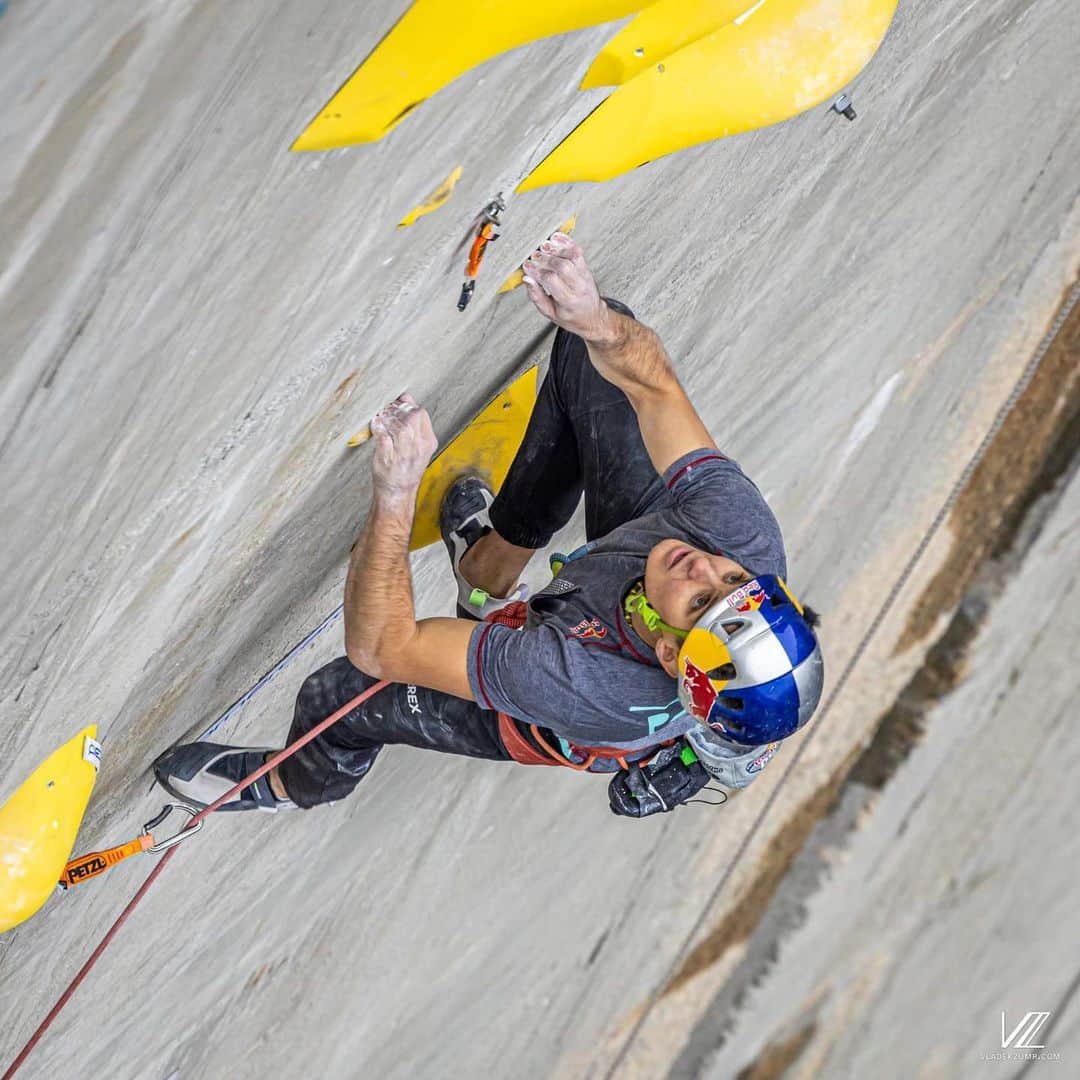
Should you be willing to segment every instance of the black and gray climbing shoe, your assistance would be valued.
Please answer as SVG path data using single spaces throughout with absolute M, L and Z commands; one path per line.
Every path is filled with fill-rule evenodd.
M 526 583 L 519 583 L 507 597 L 493 597 L 484 590 L 475 587 L 465 579 L 459 568 L 462 557 L 469 548 L 492 529 L 489 512 L 494 496 L 482 478 L 474 475 L 465 475 L 456 479 L 445 492 L 440 509 L 440 530 L 449 555 L 458 586 L 457 612 L 459 617 L 480 620 L 510 604 L 526 600 L 530 591 Z
M 176 745 L 158 757 L 153 766 L 158 783 L 178 799 L 193 807 L 203 808 L 215 801 L 242 779 L 262 766 L 273 748 L 236 747 L 206 742 Z M 244 788 L 232 799 L 219 807 L 220 811 L 259 810 L 269 812 L 296 807 L 292 801 L 278 799 L 271 789 L 268 775 L 264 775 Z

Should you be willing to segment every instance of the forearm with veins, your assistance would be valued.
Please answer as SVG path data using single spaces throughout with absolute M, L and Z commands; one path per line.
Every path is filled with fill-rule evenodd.
M 344 605 L 346 654 L 352 663 L 370 675 L 380 678 L 380 671 L 416 632 L 416 626 L 409 560 L 409 543 L 414 517 L 416 492 L 382 498 L 376 491 L 363 529 L 353 551 L 346 580 Z

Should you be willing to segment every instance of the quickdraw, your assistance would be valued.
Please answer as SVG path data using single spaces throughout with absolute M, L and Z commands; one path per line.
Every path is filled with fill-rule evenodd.
M 488 244 L 498 239 L 502 224 L 500 216 L 506 209 L 506 204 L 500 192 L 486 205 L 478 216 L 473 227 L 475 231 L 467 262 L 465 276 L 457 306 L 459 311 L 464 311 L 468 305 L 474 292 L 476 279 Z
M 169 803 L 153 818 L 144 824 L 139 836 L 125 843 L 97 851 L 89 852 L 68 861 L 58 884 L 58 888 L 63 891 L 98 876 L 132 855 L 143 853 L 156 854 L 175 846 L 202 829 L 203 821 L 191 822 L 198 815 L 195 809 L 180 803 Z M 163 823 L 174 810 L 187 815 L 189 822 L 175 834 L 156 842 L 152 831 Z

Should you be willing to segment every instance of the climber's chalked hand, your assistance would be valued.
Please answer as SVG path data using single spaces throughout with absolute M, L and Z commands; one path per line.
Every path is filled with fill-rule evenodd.
M 375 439 L 372 472 L 376 497 L 394 499 L 406 497 L 414 500 L 424 472 L 438 446 L 428 413 L 406 392 L 375 414 L 371 422 L 371 431 Z

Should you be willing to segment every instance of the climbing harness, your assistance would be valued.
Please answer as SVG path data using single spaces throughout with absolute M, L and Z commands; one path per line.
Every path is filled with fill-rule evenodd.
M 668 739 L 628 762 L 627 757 L 640 752 L 617 747 L 571 745 L 566 739 L 558 738 L 559 748 L 553 747 L 537 724 L 529 723 L 527 727 L 531 740 L 522 731 L 524 723 L 503 712 L 498 712 L 498 726 L 500 738 L 513 760 L 526 765 L 562 766 L 578 772 L 595 772 L 610 773 L 613 767 L 603 768 L 604 762 L 615 762 L 623 771 L 634 765 L 643 767 L 651 763 L 656 756 L 674 744 L 675 740 Z M 483 621 L 520 629 L 525 625 L 527 614 L 527 602 L 517 601 L 489 614 Z M 555 553 L 550 558 L 551 567 L 562 566 L 585 553 L 589 545 L 585 545 L 570 556 Z M 687 746 L 688 753 L 692 755 L 693 751 Z

